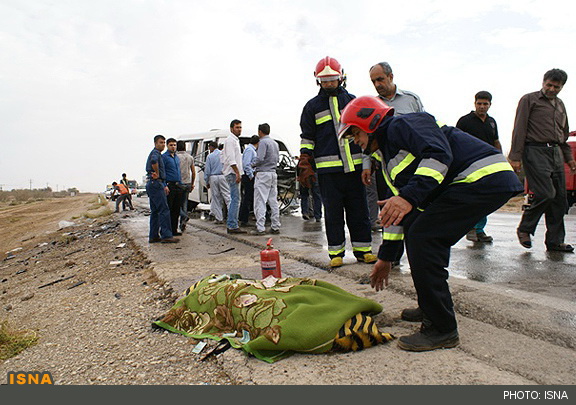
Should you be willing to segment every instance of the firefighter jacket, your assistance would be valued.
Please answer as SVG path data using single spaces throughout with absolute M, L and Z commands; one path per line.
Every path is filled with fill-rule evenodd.
M 484 193 L 521 192 L 523 188 L 510 165 L 500 151 L 486 143 L 456 128 L 448 126 L 439 127 L 434 117 L 427 113 L 422 112 L 386 118 L 374 134 L 380 148 L 376 154 L 381 163 L 383 176 L 388 186 L 386 199 L 397 194 L 412 204 L 413 208 L 423 212 L 447 187 L 461 187 L 464 193 Z M 402 224 L 383 229 L 383 242 L 378 255 L 382 260 L 397 261 L 401 255 L 404 236 Z
M 340 113 L 349 102 L 356 97 L 340 86 L 337 90 L 337 96 L 330 96 L 321 88 L 318 95 L 307 102 L 303 110 L 300 123 L 301 129 L 301 148 L 299 152 L 309 154 L 314 158 L 316 170 L 319 174 L 332 173 L 348 173 L 356 170 L 369 169 L 370 165 L 369 157 L 363 155 L 360 147 L 345 140 L 339 142 L 337 135 L 340 119 Z

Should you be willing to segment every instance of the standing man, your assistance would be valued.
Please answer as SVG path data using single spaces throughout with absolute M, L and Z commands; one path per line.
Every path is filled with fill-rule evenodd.
M 461 117 L 457 122 L 456 127 L 469 134 L 493 146 L 502 153 L 502 148 L 498 138 L 498 131 L 496 121 L 491 117 L 487 113 L 491 105 L 492 95 L 487 91 L 480 91 L 475 96 L 475 110 L 466 115 Z M 484 229 L 487 223 L 487 217 L 483 217 L 466 235 L 466 239 L 471 241 L 489 243 L 493 241 L 492 237 L 486 234 Z
M 370 275 L 371 285 L 377 292 L 387 286 L 392 261 L 398 259 L 404 241 L 419 305 L 424 314 L 420 331 L 408 336 L 399 337 L 398 347 L 413 352 L 455 347 L 460 343 L 452 299 L 447 281 L 450 249 L 481 218 L 497 209 L 522 190 L 522 186 L 503 155 L 495 148 L 453 127 L 439 127 L 434 117 L 426 113 L 416 113 L 393 117 L 393 109 L 376 97 L 366 96 L 351 101 L 342 113 L 341 137 L 350 138 L 368 154 L 379 149 L 384 159 L 383 164 L 385 179 L 389 186 L 389 198 L 380 202 L 382 206 L 380 218 L 384 228 L 383 242 L 378 253 L 378 259 Z M 408 164 L 395 158 L 402 150 L 412 156 Z M 390 174 L 394 172 L 398 173 L 392 181 Z
M 241 203 L 239 213 L 240 226 L 248 226 L 250 212 L 254 209 L 254 174 L 253 163 L 256 158 L 256 151 L 259 141 L 258 135 L 253 135 L 250 139 L 250 143 L 246 146 L 242 156 L 242 164 L 244 172 L 241 182 Z
M 210 210 L 211 215 L 215 217 L 216 221 L 216 224 L 223 224 L 223 207 L 229 205 L 230 196 L 230 192 L 228 184 L 222 170 L 221 156 L 221 152 L 216 141 L 209 142 L 209 148 L 210 154 L 207 156 L 204 171 L 204 175 L 206 186 L 211 191 Z
M 238 220 L 240 200 L 240 190 L 241 174 L 243 169 L 242 164 L 242 157 L 239 138 L 242 130 L 241 120 L 233 119 L 230 125 L 230 134 L 224 142 L 224 146 L 222 154 L 223 173 L 226 178 L 230 191 L 230 202 L 228 208 L 227 229 L 227 233 L 234 234 L 241 234 L 247 232 L 239 228 Z
M 359 262 L 374 263 L 377 259 L 371 250 L 371 230 L 364 184 L 368 184 L 370 180 L 370 158 L 362 154 L 362 150 L 356 145 L 338 139 L 337 132 L 340 119 L 340 111 L 355 97 L 345 90 L 344 85 L 345 78 L 340 64 L 335 58 L 325 57 L 318 62 L 314 74 L 320 89 L 318 95 L 307 102 L 303 109 L 300 124 L 302 130 L 300 156 L 298 166 L 300 170 L 299 182 L 306 187 L 311 187 L 316 171 L 325 211 L 325 224 L 331 268 L 342 266 L 345 253 L 345 216 L 350 235 L 354 255 Z
M 170 192 L 167 196 L 167 201 L 170 212 L 172 234 L 176 236 L 182 235 L 178 231 L 178 224 L 180 215 L 180 211 L 182 203 L 183 190 L 181 182 L 180 164 L 178 156 L 176 154 L 177 142 L 174 138 L 170 138 L 166 141 L 167 147 L 167 151 L 162 156 L 166 172 L 166 182 Z
M 277 197 L 278 191 L 276 170 L 279 160 L 279 148 L 277 142 L 270 138 L 270 128 L 269 124 L 265 123 L 259 125 L 258 130 L 259 142 L 257 151 L 257 155 L 253 163 L 255 173 L 254 196 L 254 209 L 256 220 L 256 229 L 254 233 L 258 235 L 265 234 L 266 207 L 268 202 L 271 212 L 271 234 L 278 234 L 281 225 L 280 220 L 279 207 Z
M 542 90 L 524 95 L 520 100 L 516 114 L 509 157 L 510 162 L 515 171 L 520 172 L 522 165 L 530 188 L 534 195 L 534 199 L 530 205 L 523 213 L 521 221 L 517 229 L 517 234 L 520 244 L 527 249 L 532 247 L 531 235 L 534 235 L 538 223 L 542 215 L 545 215 L 547 231 L 545 237 L 545 243 L 548 251 L 573 252 L 574 248 L 564 242 L 565 232 L 563 217 L 567 209 L 567 201 L 564 168 L 564 161 L 568 164 L 572 172 L 576 172 L 576 164 L 567 141 L 569 134 L 568 120 L 564 103 L 557 97 L 567 80 L 567 73 L 559 69 L 553 69 L 544 73 Z
M 378 95 L 378 97 L 388 105 L 394 108 L 394 115 L 402 115 L 417 112 L 423 112 L 424 108 L 419 96 L 412 92 L 399 89 L 393 80 L 394 76 L 390 65 L 386 62 L 381 62 L 372 66 L 369 71 L 370 78 Z M 367 186 L 367 193 L 371 224 L 374 227 L 378 214 L 379 209 L 377 203 L 378 197 L 378 193 L 385 194 L 387 187 L 381 174 L 380 170 L 376 170 L 372 176 L 370 185 Z M 377 151 L 374 157 L 378 162 L 383 161 Z
M 312 205 L 313 212 L 312 212 L 315 222 L 320 222 L 322 217 L 322 200 L 318 183 L 316 175 L 315 179 L 312 183 L 310 188 L 300 185 L 300 193 L 301 207 L 302 217 L 305 221 L 310 219 L 310 197 L 312 198 L 313 206 Z
M 146 164 L 147 179 L 146 188 L 150 206 L 150 220 L 149 243 L 161 242 L 164 243 L 173 243 L 180 241 L 173 237 L 170 221 L 170 213 L 167 202 L 167 197 L 169 190 L 165 182 L 166 174 L 164 163 L 161 153 L 165 147 L 165 137 L 157 134 L 154 138 L 154 148 L 149 155 Z
M 180 170 L 183 190 L 182 201 L 180 212 L 180 226 L 181 232 L 184 232 L 187 223 L 189 219 L 188 214 L 188 199 L 190 192 L 194 189 L 196 174 L 194 159 L 191 154 L 186 152 L 186 145 L 184 141 L 178 141 L 177 144 L 177 153 L 176 153 L 180 163 Z

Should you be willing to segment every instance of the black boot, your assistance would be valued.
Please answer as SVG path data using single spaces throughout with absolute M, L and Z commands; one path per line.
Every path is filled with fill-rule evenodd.
M 409 351 L 427 351 L 444 348 L 452 348 L 459 345 L 459 337 L 457 329 L 447 333 L 438 331 L 426 318 L 422 324 L 420 331 L 408 336 L 403 336 L 399 338 L 398 345 L 401 349 Z

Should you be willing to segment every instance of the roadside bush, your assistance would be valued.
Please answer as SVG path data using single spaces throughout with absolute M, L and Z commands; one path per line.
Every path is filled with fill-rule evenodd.
M 8 321 L 0 321 L 0 360 L 5 360 L 15 356 L 36 343 L 38 339 L 36 332 L 29 330 L 21 330 L 19 331 L 9 326 Z

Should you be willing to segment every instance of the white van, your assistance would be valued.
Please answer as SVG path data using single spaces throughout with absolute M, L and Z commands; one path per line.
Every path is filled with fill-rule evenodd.
M 214 140 L 220 145 L 231 134 L 229 130 L 214 129 L 209 131 L 200 133 L 179 136 L 177 140 L 186 142 L 186 151 L 194 157 L 196 172 L 195 186 L 189 196 L 189 210 L 197 209 L 200 210 L 209 210 L 209 191 L 206 187 L 204 176 L 204 169 L 206 158 L 209 153 L 208 144 Z M 282 141 L 275 139 L 279 146 L 280 158 L 277 170 L 278 178 L 278 198 L 281 212 L 296 204 L 297 191 L 296 170 L 296 165 L 295 160 L 286 146 Z M 250 136 L 240 136 L 241 151 L 249 142 Z

